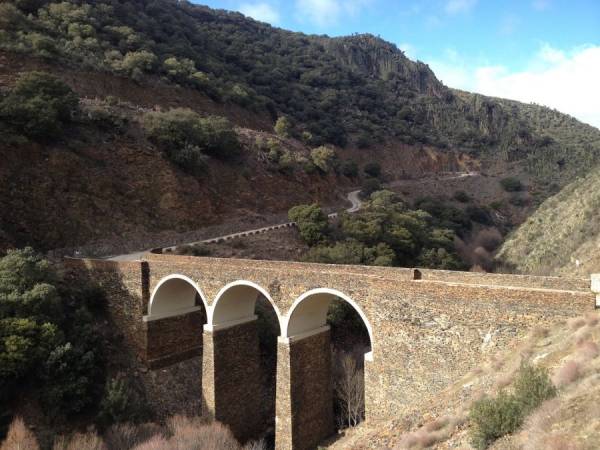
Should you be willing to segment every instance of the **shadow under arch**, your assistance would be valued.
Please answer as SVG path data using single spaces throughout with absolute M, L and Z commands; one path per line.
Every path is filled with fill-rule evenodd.
M 172 274 L 163 278 L 158 282 L 151 295 L 148 305 L 148 312 L 147 317 L 156 318 L 182 314 L 203 308 L 209 314 L 210 309 L 207 303 L 206 298 L 198 285 L 190 278 L 184 275 L 178 274 Z
M 230 427 L 235 437 L 243 443 L 251 439 L 264 438 L 268 445 L 274 437 L 276 395 L 277 339 L 281 332 L 281 316 L 280 311 L 267 290 L 255 283 L 247 280 L 236 280 L 224 286 L 217 294 L 210 307 L 208 321 L 204 328 L 203 378 L 210 381 L 203 385 L 204 397 L 208 399 L 204 415 L 215 419 Z
M 189 277 L 179 274 L 171 274 L 159 280 L 150 297 L 147 307 L 147 314 L 143 316 L 143 327 L 145 347 L 145 359 L 149 367 L 154 369 L 202 356 L 202 330 L 207 318 L 208 313 L 205 298 L 198 285 Z
M 287 315 L 283 318 L 282 329 L 282 337 L 287 338 L 301 337 L 312 333 L 317 332 L 327 326 L 327 313 L 332 302 L 336 299 L 341 299 L 350 304 L 359 315 L 367 330 L 369 336 L 370 346 L 370 351 L 365 354 L 365 360 L 372 361 L 375 346 L 372 327 L 367 317 L 360 306 L 350 297 L 342 292 L 335 289 L 325 288 L 316 288 L 304 293 L 295 300 Z
M 245 280 L 238 280 L 229 283 L 220 290 L 216 296 L 209 311 L 208 323 L 208 327 L 214 327 L 232 325 L 236 323 L 254 319 L 257 299 L 262 296 L 269 302 L 276 314 L 279 328 L 282 329 L 282 317 L 279 309 L 267 291 L 259 285 L 253 282 Z

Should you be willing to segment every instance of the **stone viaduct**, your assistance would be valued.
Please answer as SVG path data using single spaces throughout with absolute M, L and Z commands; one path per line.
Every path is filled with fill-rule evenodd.
M 257 373 L 259 364 L 258 337 L 255 303 L 259 296 L 265 296 L 277 315 L 280 331 L 277 346 L 275 430 L 276 449 L 311 449 L 334 432 L 330 330 L 326 322 L 327 309 L 334 298 L 345 300 L 359 313 L 369 333 L 370 349 L 365 355 L 365 412 L 367 421 L 375 422 L 396 417 L 412 407 L 435 399 L 436 393 L 478 364 L 485 352 L 508 348 L 512 340 L 532 326 L 580 314 L 595 307 L 595 295 L 590 288 L 590 280 L 429 270 L 189 257 L 148 253 L 139 261 L 124 262 L 76 259 L 65 259 L 65 268 L 76 276 L 87 276 L 99 283 L 108 295 L 110 314 L 133 348 L 152 370 L 202 355 L 202 372 L 197 375 L 202 387 L 203 413 L 227 424 L 241 441 L 251 438 L 261 431 L 256 412 L 260 407 L 261 396 Z M 600 280 L 595 280 L 593 289 L 600 293 Z

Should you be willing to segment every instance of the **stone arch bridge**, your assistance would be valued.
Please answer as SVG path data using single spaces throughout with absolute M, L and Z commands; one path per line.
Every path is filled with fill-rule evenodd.
M 413 269 L 189 257 L 148 253 L 139 261 L 123 262 L 77 259 L 65 259 L 65 267 L 74 276 L 92 277 L 107 293 L 111 315 L 139 356 L 153 369 L 202 355 L 201 381 L 204 413 L 226 423 L 240 440 L 247 440 L 261 431 L 257 412 L 262 398 L 258 381 L 259 352 L 255 303 L 259 295 L 268 299 L 277 317 L 280 330 L 277 346 L 275 428 L 276 449 L 311 449 L 334 432 L 330 330 L 326 323 L 327 309 L 334 298 L 345 300 L 359 313 L 368 331 L 371 347 L 365 355 L 365 420 L 373 422 L 390 419 L 425 401 L 435 401 L 435 394 L 479 363 L 484 353 L 506 348 L 515 337 L 534 325 L 580 314 L 595 307 L 595 295 L 590 288 L 590 280 Z M 600 293 L 599 280 L 592 285 Z

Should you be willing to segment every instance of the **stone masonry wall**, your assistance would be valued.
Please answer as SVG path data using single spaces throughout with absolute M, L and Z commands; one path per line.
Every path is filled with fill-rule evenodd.
M 89 282 L 100 287 L 105 294 L 108 304 L 108 309 L 111 319 L 125 337 L 129 345 L 135 349 L 141 356 L 146 354 L 146 327 L 142 320 L 144 313 L 142 306 L 144 302 L 144 298 L 148 296 L 148 263 L 138 261 L 120 262 L 101 260 L 65 259 L 63 263 L 63 269 L 69 277 L 75 277 Z
M 276 444 L 277 450 L 307 450 L 316 448 L 320 442 L 334 433 L 335 427 L 333 412 L 333 395 L 330 338 L 330 331 L 328 330 L 295 342 L 278 344 Z
M 212 332 L 204 331 L 203 371 L 202 380 L 206 407 L 205 414 L 228 425 L 237 439 L 244 442 L 250 439 L 260 437 L 256 434 L 264 430 L 264 418 L 261 413 L 264 407 L 261 403 L 263 386 L 261 386 L 260 356 L 257 321 L 249 322 L 221 330 L 216 330 Z
M 202 310 L 200 310 L 181 315 L 145 322 L 147 337 L 146 360 L 152 368 L 158 368 L 202 354 L 202 336 L 203 324 L 206 323 L 206 313 Z

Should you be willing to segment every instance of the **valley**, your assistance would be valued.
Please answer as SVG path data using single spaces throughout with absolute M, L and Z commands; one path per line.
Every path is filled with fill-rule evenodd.
M 598 387 L 600 274 L 600 130 L 554 108 L 455 89 L 442 81 L 449 73 L 437 73 L 403 46 L 369 33 L 319 34 L 299 22 L 296 32 L 231 11 L 175 0 L 18 0 L 0 1 L 0 406 L 0 450 L 229 450 L 400 449 L 593 450 L 598 439 Z M 543 64 L 567 61 L 569 54 L 549 51 L 542 52 Z M 459 20 L 451 2 L 435 16 Z M 475 71 L 475 76 L 501 77 L 502 67 Z M 350 14 L 350 5 L 331 12 Z M 551 87 L 570 93 L 570 85 Z

